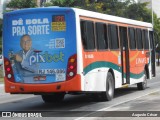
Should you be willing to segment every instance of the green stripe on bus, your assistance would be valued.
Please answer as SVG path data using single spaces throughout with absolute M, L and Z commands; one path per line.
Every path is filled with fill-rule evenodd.
M 122 70 L 122 67 L 115 64 L 111 62 L 99 61 L 97 62 L 96 62 L 89 64 L 86 68 L 85 66 L 84 71 L 85 75 L 92 70 L 96 69 L 97 68 L 103 68 L 101 67 L 111 68 L 119 72 L 123 71 Z M 142 77 L 144 75 L 144 71 L 138 74 L 130 73 L 130 78 L 138 79 Z M 124 76 L 126 75 L 125 73 Z
M 130 78 L 138 79 L 142 77 L 143 77 L 144 73 L 144 71 L 138 74 L 130 73 Z

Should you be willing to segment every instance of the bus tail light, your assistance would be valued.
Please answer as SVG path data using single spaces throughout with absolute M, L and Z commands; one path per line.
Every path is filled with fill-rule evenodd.
M 66 79 L 69 80 L 71 79 L 76 75 L 77 71 L 77 54 L 75 54 L 71 56 L 68 60 L 67 70 Z
M 8 79 L 9 81 L 14 82 L 14 77 L 13 72 L 10 61 L 6 58 L 4 58 L 4 65 L 5 71 L 5 75 Z

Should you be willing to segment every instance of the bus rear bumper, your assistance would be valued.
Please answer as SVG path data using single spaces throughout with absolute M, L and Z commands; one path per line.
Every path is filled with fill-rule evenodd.
M 58 92 L 77 92 L 81 91 L 81 77 L 80 75 L 76 75 L 73 79 L 67 81 L 54 83 L 42 84 L 29 84 L 15 83 L 11 82 L 5 77 L 4 76 L 5 86 L 5 92 L 8 93 L 18 94 L 22 93 L 27 94 L 31 93 L 34 94 L 49 93 Z

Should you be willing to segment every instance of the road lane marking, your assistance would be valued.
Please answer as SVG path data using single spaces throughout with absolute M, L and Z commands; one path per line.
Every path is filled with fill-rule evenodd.
M 156 90 L 151 92 L 150 92 L 138 97 L 134 98 L 135 99 L 130 99 L 116 104 L 112 105 L 111 106 L 100 109 L 94 112 L 92 112 L 83 116 L 84 117 L 80 117 L 73 120 L 80 120 L 85 119 L 85 117 L 89 116 L 96 113 L 97 112 L 102 111 L 106 111 L 106 110 L 119 105 L 122 104 L 135 100 L 148 95 L 156 92 L 160 92 L 160 90 Z M 97 117 L 98 117 L 98 116 L 97 115 Z

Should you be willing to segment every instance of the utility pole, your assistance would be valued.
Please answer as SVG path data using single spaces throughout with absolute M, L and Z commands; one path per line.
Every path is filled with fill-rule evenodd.
M 154 27 L 154 20 L 153 7 L 153 0 L 151 0 L 151 4 L 152 14 L 152 24 Z

